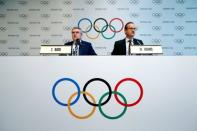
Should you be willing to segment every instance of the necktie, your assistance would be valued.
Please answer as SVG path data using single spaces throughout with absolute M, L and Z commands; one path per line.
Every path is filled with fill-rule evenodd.
M 78 55 L 78 46 L 75 42 L 72 46 L 72 55 L 74 56 Z
M 79 45 L 75 44 L 75 51 L 74 55 L 77 56 L 78 54 L 78 46 Z
M 128 50 L 129 54 L 130 55 L 131 55 L 131 51 L 130 47 L 132 44 L 131 45 L 131 40 L 127 41 L 129 42 L 129 47 L 128 45 L 129 52 Z

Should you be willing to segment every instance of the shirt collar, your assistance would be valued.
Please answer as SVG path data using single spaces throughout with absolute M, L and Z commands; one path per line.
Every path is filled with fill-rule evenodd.
M 133 38 L 131 39 L 125 38 L 125 40 L 127 43 L 130 39 L 132 43 L 133 42 Z
M 82 43 L 82 40 L 81 39 L 79 45 L 83 44 Z M 73 41 L 73 46 L 75 43 L 75 41 Z

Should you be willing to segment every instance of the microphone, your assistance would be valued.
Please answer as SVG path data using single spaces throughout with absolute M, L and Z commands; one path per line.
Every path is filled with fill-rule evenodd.
M 142 45 L 142 43 L 141 43 L 137 40 L 136 42 L 140 45 Z

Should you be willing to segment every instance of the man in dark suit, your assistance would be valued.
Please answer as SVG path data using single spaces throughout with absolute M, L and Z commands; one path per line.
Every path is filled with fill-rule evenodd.
M 77 55 L 75 56 L 82 55 L 97 55 L 94 50 L 91 44 L 91 43 L 81 40 L 82 34 L 82 30 L 78 27 L 73 27 L 71 33 L 72 33 L 72 37 L 73 41 L 66 43 L 64 44 L 67 45 L 71 45 L 72 47 L 72 55 Z
M 141 40 L 134 38 L 135 34 L 136 28 L 135 24 L 133 22 L 129 22 L 125 25 L 124 30 L 124 32 L 126 36 L 127 37 L 123 39 L 115 42 L 113 51 L 112 51 L 111 55 L 129 55 L 131 50 L 130 51 L 130 46 L 133 45 L 143 45 L 143 44 L 142 40 Z

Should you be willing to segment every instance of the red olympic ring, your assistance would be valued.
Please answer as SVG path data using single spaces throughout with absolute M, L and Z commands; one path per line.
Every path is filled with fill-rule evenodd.
M 109 25 L 112 25 L 110 24 L 115 20 L 119 20 L 121 22 L 122 26 L 120 30 L 116 30 L 118 31 L 112 29 L 111 26 L 109 26 L 110 30 L 113 32 L 117 33 L 122 31 L 124 27 L 124 23 L 122 19 L 118 18 L 114 18 L 110 21 Z
M 126 104 L 120 101 L 117 95 L 118 94 L 114 94 L 115 98 L 119 104 L 121 104 L 123 106 L 127 106 L 128 107 L 137 105 L 141 100 L 143 96 L 143 88 L 141 84 L 140 85 L 140 81 L 139 83 L 136 79 L 130 78 L 126 78 L 121 80 L 116 84 L 114 91 L 117 92 L 118 88 L 120 85 L 122 83 L 126 81 L 131 81 L 137 84 L 140 90 L 140 95 L 138 99 L 134 102 L 129 104 Z

